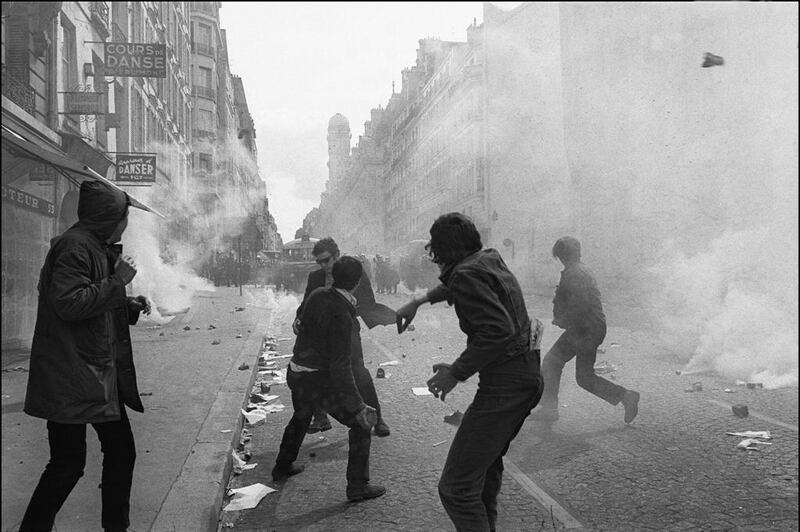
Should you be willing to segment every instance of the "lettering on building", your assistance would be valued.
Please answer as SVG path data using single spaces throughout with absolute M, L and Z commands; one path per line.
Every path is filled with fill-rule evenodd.
M 160 44 L 111 42 L 104 45 L 105 64 L 104 76 L 166 78 L 166 44 Z
M 47 200 L 42 199 L 10 186 L 2 185 L 2 201 L 11 203 L 19 207 L 51 217 L 56 217 L 55 205 Z
M 156 177 L 156 154 L 128 153 L 116 153 L 116 182 L 128 182 L 138 184 L 150 184 L 155 183 Z

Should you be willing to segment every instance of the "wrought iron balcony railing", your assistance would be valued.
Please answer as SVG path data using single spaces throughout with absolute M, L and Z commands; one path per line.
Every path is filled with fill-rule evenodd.
M 8 98 L 14 103 L 32 116 L 35 112 L 35 92 L 32 87 L 18 80 L 9 74 L 5 65 L 2 66 L 2 94 Z
M 109 36 L 109 7 L 107 2 L 101 1 L 92 1 L 90 3 L 89 10 L 98 30 L 100 31 L 104 39 Z

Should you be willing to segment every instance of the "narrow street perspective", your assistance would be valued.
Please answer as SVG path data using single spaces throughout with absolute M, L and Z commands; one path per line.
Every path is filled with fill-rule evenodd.
M 2 474 L 0 532 L 790 532 L 800 528 L 798 481 L 800 273 L 798 130 L 798 2 L 32 2 L 2 2 L 1 404 Z

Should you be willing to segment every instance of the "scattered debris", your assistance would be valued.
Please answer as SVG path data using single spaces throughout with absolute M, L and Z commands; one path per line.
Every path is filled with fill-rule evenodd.
M 597 351 L 597 353 L 605 354 L 606 352 L 606 350 L 598 347 L 596 351 Z
M 760 449 L 755 445 L 772 445 L 772 443 L 767 442 L 763 442 L 759 440 L 749 438 L 743 440 L 737 444 L 737 448 L 741 448 L 747 450 L 753 450 L 757 451 Z
M 433 444 L 432 446 L 435 447 L 443 444 L 447 442 L 447 440 L 444 440 Z
M 18 371 L 23 372 L 27 372 L 30 370 L 22 366 L 14 366 L 16 367 L 3 369 L 3 372 L 14 372 Z
M 243 337 L 242 334 L 237 334 L 236 337 L 237 339 L 241 339 Z
M 737 417 L 744 418 L 749 416 L 749 411 L 747 406 L 742 404 L 737 404 L 732 406 L 732 411 Z
M 220 431 L 222 433 L 228 433 L 232 432 L 232 429 L 225 429 Z
M 266 494 L 277 491 L 274 489 L 266 486 L 260 483 L 257 483 L 250 486 L 228 490 L 226 494 L 233 497 L 223 511 L 235 511 L 254 508 L 258 505 Z
M 415 326 L 413 324 L 409 324 L 406 330 L 409 331 L 413 332 L 415 330 Z
M 608 346 L 611 347 L 620 347 L 620 344 L 616 343 L 617 342 L 613 342 Z
M 242 412 L 248 424 L 252 426 L 257 426 L 265 422 L 266 418 L 266 412 L 259 409 L 255 409 L 249 412 L 244 410 Z
M 452 414 L 443 416 L 444 422 L 455 426 L 459 426 L 463 418 L 463 413 L 459 410 L 455 410 Z
M 209 324 L 208 329 L 209 330 L 216 329 L 216 326 L 212 325 L 214 324 Z
M 165 333 L 164 332 L 160 332 L 159 335 L 160 336 L 165 336 Z
M 385 378 L 385 373 L 384 369 L 379 367 L 377 370 L 376 374 L 376 378 Z
M 247 310 L 243 307 L 236 307 L 235 309 L 235 313 L 236 312 Z
M 239 475 L 244 471 L 253 469 L 259 464 L 247 464 L 235 451 L 231 451 L 232 457 L 232 469 L 234 474 Z
M 748 389 L 752 389 L 763 388 L 763 383 L 757 382 L 748 382 L 747 381 L 746 386 Z
M 735 393 L 735 390 L 729 388 L 725 388 L 723 391 L 726 393 Z
M 191 326 L 187 325 L 182 329 L 186 331 L 187 331 L 191 330 Z
M 218 345 L 222 342 L 218 339 L 214 339 L 216 340 L 213 340 L 211 344 L 214 345 Z
M 238 368 L 240 370 L 246 370 L 250 368 L 250 366 L 246 363 L 242 362 Z
M 154 394 L 151 392 L 140 392 L 139 395 L 142 396 L 151 396 Z
M 612 373 L 617 370 L 617 367 L 610 363 L 606 361 L 601 361 L 596 363 L 594 367 L 595 374 L 603 374 Z
M 703 68 L 707 68 L 715 66 L 720 66 L 724 65 L 724 61 L 723 57 L 713 54 L 709 52 L 706 52 L 703 57 L 704 60 L 701 66 Z
M 395 366 L 400 364 L 399 361 L 395 360 L 391 360 L 393 361 L 384 362 L 379 364 L 379 366 Z
M 432 395 L 432 394 L 428 389 L 427 387 L 412 387 L 412 391 L 414 395 L 421 396 L 428 395 Z
M 770 431 L 743 431 L 741 432 L 726 432 L 726 435 L 730 435 L 742 437 L 747 438 L 751 438 L 772 439 Z

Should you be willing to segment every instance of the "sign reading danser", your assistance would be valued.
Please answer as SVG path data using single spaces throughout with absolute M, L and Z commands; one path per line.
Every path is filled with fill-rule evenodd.
M 104 44 L 105 60 L 105 76 L 166 78 L 166 44 L 108 42 Z
M 129 182 L 129 184 L 150 184 L 155 183 L 156 177 L 156 154 L 127 153 L 116 153 L 116 182 Z

